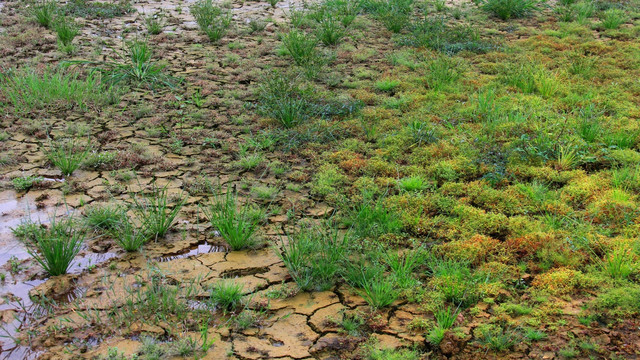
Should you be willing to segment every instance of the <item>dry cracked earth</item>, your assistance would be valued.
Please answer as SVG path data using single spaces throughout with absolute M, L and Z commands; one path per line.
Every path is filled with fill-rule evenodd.
M 212 45 L 200 34 L 188 10 L 189 1 L 135 1 L 136 12 L 111 19 L 78 19 L 82 26 L 78 59 L 99 48 L 106 51 L 121 44 L 123 35 L 133 39 L 141 31 L 143 14 L 162 10 L 168 20 L 163 34 L 150 38 L 155 54 L 168 64 L 167 71 L 184 78 L 187 85 L 197 89 L 206 101 L 189 125 L 174 125 L 186 111 L 171 92 L 132 91 L 123 98 L 124 108 L 32 114 L 32 119 L 18 119 L 8 128 L 12 137 L 2 145 L 2 150 L 17 161 L 2 171 L 5 190 L 0 192 L 0 262 L 8 270 L 14 263 L 18 271 L 10 272 L 2 288 L 1 316 L 7 337 L 3 338 L 0 357 L 10 359 L 36 358 L 53 359 L 106 356 L 110 348 L 116 348 L 126 356 L 138 353 L 143 335 L 166 336 L 171 326 L 148 325 L 143 319 L 118 332 L 96 327 L 96 321 L 131 298 L 132 290 L 154 271 L 161 271 L 164 280 L 174 284 L 192 284 L 196 280 L 200 291 L 221 278 L 232 278 L 241 284 L 253 307 L 269 307 L 259 326 L 236 332 L 221 315 L 220 325 L 209 330 L 213 345 L 203 359 L 258 359 L 262 358 L 301 359 L 353 350 L 362 339 L 343 336 L 335 322 L 346 311 L 364 311 L 366 303 L 348 288 L 318 293 L 297 293 L 284 265 L 270 246 L 254 250 L 229 252 L 222 239 L 211 233 L 196 204 L 205 196 L 198 191 L 198 180 L 207 177 L 220 184 L 260 184 L 282 188 L 285 183 L 306 180 L 305 160 L 290 154 L 271 154 L 269 160 L 284 161 L 301 179 L 278 178 L 264 168 L 243 172 L 233 165 L 240 138 L 246 133 L 239 124 L 252 120 L 253 115 L 242 107 L 258 74 L 255 67 L 286 66 L 287 62 L 272 54 L 277 42 L 274 23 L 269 23 L 261 40 L 235 30 L 218 45 Z M 97 236 L 88 241 L 67 275 L 50 278 L 33 262 L 11 232 L 26 216 L 46 223 L 50 216 L 60 217 L 88 206 L 116 201 L 130 201 L 129 192 L 145 191 L 153 183 L 177 193 L 192 189 L 179 218 L 179 229 L 163 240 L 148 244 L 143 253 L 127 254 L 107 239 Z M 118 172 L 79 170 L 66 180 L 58 169 L 51 168 L 39 147 L 45 138 L 64 134 L 72 123 L 94 140 L 94 151 L 117 151 L 119 161 L 136 169 L 136 179 L 127 181 Z M 1 33 L 11 36 L 14 46 L 2 48 L 2 66 L 6 68 L 37 61 L 39 67 L 53 65 L 64 59 L 57 49 L 54 33 L 44 33 L 24 19 L 17 1 L 0 3 L 2 19 Z M 382 329 L 375 336 L 383 347 L 396 347 L 423 342 L 423 337 L 407 330 L 406 325 L 419 311 L 415 305 L 398 305 L 370 320 Z M 282 190 L 270 202 L 279 206 L 281 215 L 292 208 L 299 217 L 320 218 L 331 214 L 331 208 L 311 198 L 307 189 L 297 191 Z M 288 9 L 302 4 L 290 1 L 278 3 L 275 9 L 265 2 L 248 2 L 233 5 L 234 25 L 241 29 L 252 18 L 283 20 Z M 260 235 L 267 243 L 278 243 L 289 225 L 287 215 L 270 216 Z M 170 123 L 183 144 L 178 154 L 151 131 Z M 44 177 L 44 181 L 26 192 L 11 191 L 10 179 L 29 175 Z M 56 303 L 45 317 L 39 317 L 39 307 L 29 297 L 51 299 Z M 206 137 L 216 138 L 223 144 L 219 147 L 203 149 L 202 143 Z M 240 41 L 244 46 L 231 52 L 223 45 Z M 267 294 L 285 291 L 290 297 L 278 299 Z M 185 333 L 180 336 L 198 338 L 199 333 Z M 190 131 L 199 122 L 202 130 Z M 259 64 L 246 59 L 260 57 Z M 32 330 L 47 336 L 31 336 Z

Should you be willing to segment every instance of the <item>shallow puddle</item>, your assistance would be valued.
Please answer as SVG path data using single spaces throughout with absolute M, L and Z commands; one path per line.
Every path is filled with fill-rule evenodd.
M 181 251 L 168 254 L 159 257 L 153 260 L 160 262 L 166 262 L 178 259 L 185 258 L 201 254 L 219 252 L 227 252 L 230 250 L 225 246 L 210 243 L 205 240 L 200 242 L 193 246 L 185 249 Z

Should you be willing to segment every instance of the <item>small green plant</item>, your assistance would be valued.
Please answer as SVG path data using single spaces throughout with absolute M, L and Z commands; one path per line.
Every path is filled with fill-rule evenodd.
M 605 256 L 604 260 L 601 262 L 604 272 L 615 279 L 628 279 L 635 270 L 634 262 L 635 264 L 633 253 L 629 249 L 625 249 L 621 247 L 618 247 Z
M 513 18 L 522 18 L 527 16 L 536 11 L 540 10 L 540 6 L 545 0 L 483 0 L 481 3 L 481 7 L 486 11 L 493 14 L 501 19 L 506 20 Z
M 232 310 L 238 307 L 241 303 L 243 292 L 243 286 L 230 280 L 224 280 L 216 283 L 212 288 L 210 292 L 210 300 L 214 306 L 215 305 L 225 310 Z
M 403 178 L 398 180 L 398 186 L 402 191 L 409 192 L 420 192 L 426 190 L 433 185 L 423 177 L 419 176 L 413 176 L 411 177 Z
M 252 19 L 248 22 L 249 28 L 249 34 L 253 34 L 264 31 L 268 23 L 260 19 Z
M 212 0 L 199 0 L 190 7 L 190 10 L 202 32 L 205 33 L 212 42 L 217 42 L 227 33 L 232 21 L 231 13 L 214 4 Z
M 506 329 L 500 326 L 493 324 L 487 324 L 478 327 L 473 331 L 480 344 L 498 352 L 507 350 L 513 347 L 521 339 L 521 335 L 514 329 Z
M 172 201 L 169 197 L 169 191 L 168 186 L 158 188 L 154 183 L 151 193 L 147 196 L 139 196 L 135 194 L 131 194 L 134 204 L 133 210 L 136 216 L 149 236 L 157 239 L 165 236 L 174 224 L 178 214 L 185 203 L 187 199 L 187 195 L 181 194 L 177 195 L 177 198 L 173 200 L 174 204 L 171 206 Z
M 350 226 L 356 236 L 363 238 L 376 238 L 382 235 L 399 233 L 402 229 L 402 225 L 398 216 L 395 212 L 385 208 L 383 203 L 383 199 L 373 200 L 369 195 L 360 203 L 352 207 L 348 217 L 344 220 L 346 224 Z
M 49 275 L 54 276 L 65 274 L 71 265 L 75 257 L 80 251 L 85 239 L 86 234 L 84 230 L 78 227 L 76 219 L 71 216 L 64 217 L 63 219 L 59 220 L 52 216 L 47 227 L 34 222 L 35 226 L 28 227 L 29 231 L 23 241 L 29 254 Z
M 28 176 L 17 177 L 11 180 L 14 188 L 19 191 L 25 191 L 36 185 L 40 183 L 44 180 L 42 177 L 37 176 L 27 175 Z
M 34 18 L 38 24 L 46 28 L 50 28 L 52 26 L 54 18 L 58 10 L 58 6 L 56 0 L 41 0 L 36 3 L 31 10 Z
M 547 334 L 539 330 L 529 328 L 524 332 L 524 337 L 530 341 L 538 341 L 543 340 L 547 338 Z
M 226 189 L 226 193 L 222 196 L 222 190 L 220 186 L 212 201 L 207 207 L 203 208 L 203 212 L 211 223 L 215 230 L 219 232 L 221 237 L 226 241 L 233 250 L 240 250 L 252 246 L 255 242 L 254 235 L 258 228 L 259 220 L 251 216 L 251 212 L 252 208 L 249 204 L 239 205 L 237 192 L 229 188 Z
M 338 322 L 342 330 L 351 336 L 359 336 L 361 333 L 361 328 L 365 323 L 364 319 L 357 313 L 349 313 L 344 310 L 341 314 L 341 318 Z
M 50 162 L 61 171 L 63 175 L 68 176 L 72 175 L 73 172 L 78 169 L 91 151 L 91 143 L 80 144 L 74 139 L 64 139 L 56 142 L 49 142 L 48 146 L 43 151 Z
M 389 79 L 378 80 L 374 85 L 374 86 L 377 90 L 385 92 L 392 92 L 400 85 L 400 81 L 399 80 Z
M 161 13 L 156 13 L 144 17 L 145 24 L 147 29 L 147 32 L 151 35 L 156 35 L 161 33 L 165 25 L 164 20 L 164 15 Z

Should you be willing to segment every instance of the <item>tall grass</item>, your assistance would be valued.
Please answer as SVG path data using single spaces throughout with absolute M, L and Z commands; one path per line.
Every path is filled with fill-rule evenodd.
M 203 209 L 204 215 L 208 218 L 212 225 L 220 234 L 233 250 L 240 250 L 249 247 L 255 243 L 254 235 L 258 229 L 259 219 L 252 216 L 251 207 L 249 204 L 240 205 L 238 202 L 238 196 L 236 191 L 229 188 L 226 189 L 226 193 L 222 195 L 222 190 L 219 186 L 217 193 L 209 205 Z
M 36 223 L 36 226 L 28 226 L 29 232 L 23 240 L 29 254 L 49 275 L 54 276 L 65 274 L 71 265 L 75 257 L 81 249 L 85 239 L 86 234 L 84 230 L 79 228 L 74 218 L 70 216 L 59 220 L 52 216 L 47 227 Z

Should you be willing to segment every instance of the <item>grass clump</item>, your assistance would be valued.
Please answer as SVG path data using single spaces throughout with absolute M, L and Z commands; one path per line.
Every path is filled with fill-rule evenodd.
M 141 249 L 141 247 L 150 239 L 149 232 L 144 228 L 138 228 L 123 212 L 121 216 L 122 218 L 116 228 L 110 229 L 110 233 L 117 244 L 127 252 L 135 252 Z
M 53 24 L 54 18 L 58 11 L 58 6 L 57 1 L 53 0 L 41 0 L 36 3 L 31 10 L 32 15 L 37 23 L 42 26 L 46 28 L 50 28 Z
M 621 25 L 627 21 L 626 15 L 624 11 L 619 9 L 612 8 L 605 11 L 602 15 L 602 26 L 606 29 L 617 29 Z
M 69 216 L 59 220 L 52 216 L 48 225 L 39 224 L 30 222 L 33 226 L 26 227 L 27 231 L 24 235 L 23 241 L 29 254 L 49 275 L 54 276 L 65 274 L 71 265 L 75 257 L 81 249 L 84 243 L 86 235 L 85 231 L 77 226 L 77 222 L 74 217 Z
M 236 308 L 241 304 L 243 287 L 242 284 L 236 283 L 230 280 L 226 280 L 215 283 L 210 292 L 210 301 L 215 305 L 225 310 L 232 310 Z
M 117 229 L 125 217 L 125 213 L 121 207 L 117 205 L 95 205 L 86 208 L 85 213 L 85 221 L 87 226 L 96 230 L 109 231 Z
M 178 214 L 188 198 L 182 194 L 177 195 L 174 200 L 169 197 L 169 191 L 167 186 L 158 189 L 154 183 L 151 193 L 146 196 L 141 197 L 133 194 L 131 195 L 135 206 L 133 210 L 136 216 L 149 236 L 157 239 L 165 236 L 174 224 Z M 171 202 L 175 203 L 171 207 Z
M 306 67 L 314 65 L 318 62 L 319 54 L 317 47 L 318 41 L 315 37 L 307 35 L 304 31 L 294 28 L 287 33 L 282 35 L 281 40 L 288 53 L 293 59 L 297 66 Z
M 304 90 L 300 87 L 298 78 L 275 71 L 263 78 L 262 84 L 258 87 L 258 111 L 261 115 L 276 119 L 284 128 L 291 128 L 303 122 L 311 117 L 312 113 L 312 104 L 307 90 Z
M 54 23 L 54 28 L 56 32 L 59 47 L 64 53 L 71 54 L 75 49 L 72 43 L 74 39 L 80 32 L 78 26 L 71 19 L 64 17 L 59 17 Z
M 259 219 L 252 216 L 253 212 L 250 204 L 239 205 L 237 191 L 227 188 L 224 196 L 220 187 L 210 204 L 203 211 L 205 215 L 211 223 L 215 230 L 219 232 L 221 237 L 226 241 L 233 250 L 239 250 L 247 248 L 255 244 L 256 242 L 254 235 L 258 229 Z
M 80 144 L 74 139 L 65 139 L 58 141 L 49 143 L 48 148 L 44 149 L 45 154 L 49 161 L 62 172 L 63 176 L 70 176 L 74 171 L 78 169 L 91 151 L 91 143 Z
M 165 25 L 164 21 L 164 17 L 162 13 L 155 13 L 144 17 L 144 21 L 147 29 L 147 32 L 151 35 L 157 35 L 161 33 Z
M 393 211 L 386 208 L 383 203 L 383 199 L 374 200 L 370 197 L 366 197 L 362 202 L 353 206 L 345 221 L 346 225 L 350 226 L 354 234 L 360 238 L 376 238 L 382 235 L 399 233 L 402 229 L 402 225 L 398 215 Z
M 514 18 L 522 18 L 528 16 L 534 12 L 540 10 L 540 5 L 546 1 L 544 0 L 483 0 L 480 4 L 481 8 L 486 11 L 501 19 L 506 20 Z
M 202 32 L 205 33 L 212 42 L 217 42 L 226 34 L 231 24 L 231 13 L 218 6 L 214 5 L 212 0 L 199 0 L 190 7 L 190 10 Z
M 350 244 L 348 236 L 340 233 L 337 228 L 329 228 L 325 226 L 303 226 L 297 232 L 288 234 L 287 241 L 282 243 L 281 249 L 278 253 L 299 288 L 305 291 L 315 290 L 322 291 L 330 289 L 338 280 L 342 268 L 341 264 L 349 250 Z

